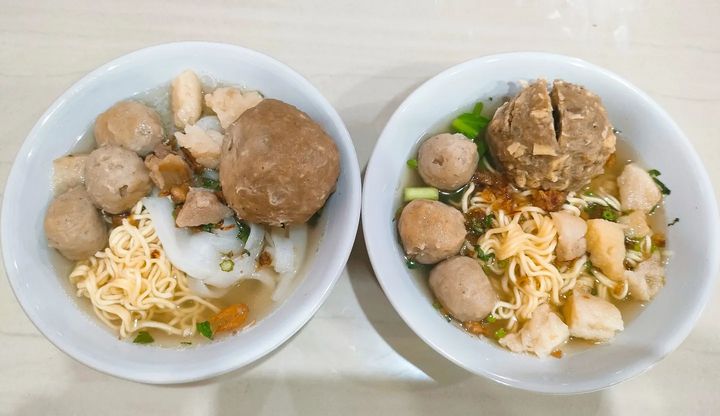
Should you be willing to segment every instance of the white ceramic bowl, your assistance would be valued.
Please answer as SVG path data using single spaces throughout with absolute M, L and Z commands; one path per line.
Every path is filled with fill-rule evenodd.
M 507 385 L 534 391 L 552 393 L 577 393 L 602 389 L 643 372 L 677 347 L 689 333 L 712 292 L 713 283 L 718 273 L 719 235 L 718 212 L 710 182 L 700 160 L 685 136 L 668 114 L 643 92 L 616 75 L 579 59 L 539 53 L 513 53 L 485 57 L 464 63 L 444 71 L 415 90 L 399 107 L 386 126 L 375 148 L 365 175 L 362 218 L 365 239 L 374 270 L 388 298 L 406 323 L 430 346 L 455 363 L 470 371 Z M 490 96 L 500 98 L 508 93 L 510 83 L 541 77 L 551 80 L 559 78 L 584 85 L 601 96 L 612 122 L 640 153 L 644 162 L 662 172 L 662 179 L 673 192 L 667 199 L 667 217 L 680 217 L 680 222 L 668 230 L 669 249 L 675 253 L 667 269 L 667 284 L 657 297 L 635 318 L 626 323 L 626 327 L 611 344 L 597 346 L 556 359 L 539 359 L 526 355 L 513 354 L 489 341 L 472 337 L 444 320 L 432 306 L 431 296 L 426 284 L 413 277 L 405 266 L 393 219 L 401 193 L 401 178 L 406 170 L 406 160 L 412 158 L 419 140 L 461 109 L 468 109 L 478 100 Z
M 278 61 L 257 52 L 226 44 L 187 42 L 150 47 L 119 58 L 90 73 L 70 88 L 48 109 L 29 134 L 16 159 L 6 186 L 2 209 L 2 247 L 7 275 L 17 298 L 28 316 L 42 333 L 60 349 L 79 361 L 98 370 L 127 379 L 150 383 L 172 383 L 193 381 L 221 374 L 253 362 L 281 345 L 307 322 L 324 301 L 344 267 L 356 235 L 360 208 L 360 175 L 355 151 L 347 130 L 338 114 L 323 96 L 303 77 Z M 92 124 L 97 115 L 116 102 L 137 93 L 168 83 L 175 75 L 188 68 L 212 75 L 215 79 L 259 90 L 268 97 L 277 98 L 297 106 L 317 121 L 336 142 L 341 156 L 341 172 L 337 189 L 325 207 L 319 226 L 325 230 L 316 252 L 305 267 L 305 275 L 290 297 L 252 328 L 217 342 L 186 349 L 174 349 L 144 346 L 119 341 L 88 312 L 79 308 L 65 276 L 53 261 L 43 230 L 44 215 L 51 197 L 51 160 L 68 153 Z

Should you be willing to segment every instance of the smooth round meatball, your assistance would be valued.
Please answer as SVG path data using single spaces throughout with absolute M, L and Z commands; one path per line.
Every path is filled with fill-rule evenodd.
M 492 311 L 497 300 L 497 295 L 478 261 L 465 256 L 455 256 L 436 265 L 430 273 L 429 285 L 435 296 L 444 308 L 456 319 L 463 322 L 468 321 L 479 321 L 487 317 Z
M 500 107 L 495 113 L 488 127 L 486 137 L 490 152 L 502 171 L 517 187 L 561 191 L 572 191 L 580 189 L 594 177 L 602 173 L 609 156 L 615 152 L 616 138 L 614 131 L 599 97 L 581 86 L 558 80 L 554 81 L 552 92 L 548 93 L 546 81 L 538 80 L 527 87 L 509 102 Z
M 461 134 L 453 134 L 443 133 L 435 136 L 425 141 L 420 147 L 418 153 L 418 172 L 425 183 L 441 190 L 448 191 L 456 190 L 470 181 L 477 167 L 479 156 L 476 144 Z
M 460 211 L 440 202 L 425 200 L 414 200 L 405 206 L 398 221 L 398 229 L 405 252 L 409 258 L 424 264 L 433 264 L 457 254 L 464 243 L 466 232 L 464 221 L 464 217 Z
M 85 169 L 87 192 L 96 206 L 109 213 L 116 214 L 126 211 L 133 207 L 138 201 L 149 193 L 152 187 L 152 183 L 147 169 L 143 161 L 136 153 L 118 146 L 103 146 L 90 153 L 87 160 Z
M 325 203 L 330 194 L 334 191 L 339 174 L 339 154 L 336 145 L 320 126 L 307 115 L 293 106 L 274 99 L 266 99 L 256 106 L 244 112 L 240 117 L 227 131 L 220 159 L 219 172 L 223 195 L 227 203 L 237 214 L 239 218 L 253 222 L 275 226 L 307 222 Z
M 164 131 L 161 119 L 157 112 L 145 105 L 135 101 L 120 101 L 96 118 L 94 134 L 98 146 L 109 145 L 121 146 L 142 156 L 151 152 L 164 138 Z
M 79 260 L 88 258 L 98 251 L 104 249 L 108 242 L 108 235 L 106 225 L 83 187 L 76 187 L 56 197 L 51 203 L 47 211 L 44 222 L 45 233 L 50 246 L 57 249 L 63 256 L 70 260 Z

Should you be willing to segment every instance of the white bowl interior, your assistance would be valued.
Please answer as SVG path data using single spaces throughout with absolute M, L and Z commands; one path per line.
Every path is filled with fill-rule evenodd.
M 349 134 L 335 110 L 307 80 L 286 66 L 262 54 L 231 45 L 194 42 L 185 42 L 151 47 L 122 57 L 87 75 L 57 100 L 32 130 L 17 157 L 9 178 L 3 203 L 2 238 L 5 266 L 15 294 L 28 316 L 50 341 L 76 359 L 99 370 L 128 379 L 153 383 L 185 382 L 210 377 L 245 365 L 268 353 L 285 341 L 308 321 L 329 293 L 344 266 L 355 238 L 360 208 L 360 178 L 356 155 Z M 341 156 L 341 172 L 336 191 L 327 204 L 320 221 L 322 235 L 316 253 L 311 253 L 305 271 L 292 295 L 252 328 L 220 341 L 185 349 L 156 348 L 118 341 L 94 316 L 79 308 L 71 295 L 64 270 L 56 270 L 55 252 L 48 248 L 43 230 L 44 215 L 51 197 L 51 160 L 68 153 L 93 122 L 97 115 L 119 100 L 167 83 L 176 75 L 186 68 L 211 75 L 218 80 L 259 90 L 267 97 L 280 99 L 296 106 L 311 116 L 337 143 Z
M 642 372 L 677 347 L 688 334 L 711 293 L 711 286 L 718 273 L 718 212 L 709 179 L 688 140 L 668 115 L 646 95 L 626 81 L 607 71 L 577 59 L 540 53 L 518 53 L 491 56 L 471 61 L 449 69 L 422 85 L 403 102 L 386 126 L 376 146 L 366 173 L 363 200 L 363 224 L 365 238 L 373 266 L 385 292 L 400 315 L 417 334 L 436 350 L 464 368 L 508 385 L 541 392 L 570 393 L 590 391 L 606 387 Z M 447 323 L 432 306 L 431 296 L 425 283 L 413 278 L 404 265 L 402 248 L 397 240 L 393 216 L 400 197 L 402 177 L 407 168 L 405 162 L 417 146 L 418 141 L 458 109 L 467 108 L 479 99 L 505 96 L 518 80 L 531 80 L 538 78 L 550 80 L 558 78 L 581 84 L 600 95 L 608 111 L 612 123 L 621 131 L 646 164 L 661 171 L 663 180 L 672 191 L 665 204 L 668 218 L 680 217 L 680 223 L 669 228 L 668 248 L 675 253 L 668 266 L 666 287 L 638 316 L 626 323 L 626 328 L 611 344 L 595 346 L 557 359 L 539 359 L 526 355 L 513 354 L 487 340 L 480 340 Z

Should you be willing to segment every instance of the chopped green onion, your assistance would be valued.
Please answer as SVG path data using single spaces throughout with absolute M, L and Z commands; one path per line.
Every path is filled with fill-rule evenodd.
M 431 187 L 408 187 L 404 189 L 404 201 L 407 202 L 412 201 L 418 199 L 424 199 L 437 201 L 439 198 L 439 192 L 437 188 Z
M 479 116 L 483 114 L 482 113 L 484 107 L 484 103 L 482 102 L 477 102 L 473 108 L 473 109 L 472 113 Z
M 679 222 L 679 218 L 676 217 L 673 221 L 667 224 L 668 228 L 670 226 L 672 226 Z
M 180 342 L 181 345 L 192 345 L 192 342 L 184 341 Z
M 215 224 L 203 224 L 201 227 L 201 229 L 205 232 L 213 233 L 211 232 L 215 229 Z
M 479 137 L 478 136 L 475 140 L 478 153 L 480 160 L 481 160 L 486 153 L 487 151 L 487 146 L 484 140 Z
M 415 260 L 410 258 L 406 258 L 406 266 L 410 269 L 416 269 L 421 267 L 421 264 L 416 261 Z
M 238 228 L 237 238 L 241 240 L 243 243 L 247 243 L 248 238 L 250 234 L 250 227 L 243 221 L 236 220 L 236 224 Z
M 413 169 L 415 169 L 418 167 L 418 163 L 417 159 L 409 159 L 407 162 L 407 166 Z
M 648 175 L 649 174 L 660 189 L 662 194 L 665 195 L 670 195 L 671 192 L 669 188 L 661 181 L 658 178 L 656 178 L 662 174 L 656 169 L 652 169 L 648 171 Z
M 202 179 L 201 186 L 212 190 L 219 191 L 221 188 L 220 182 L 217 180 L 211 178 L 203 177 Z
M 433 307 L 438 310 L 442 309 L 442 305 L 437 300 L 433 302 Z
M 225 272 L 229 272 L 233 270 L 234 266 L 234 262 L 230 259 L 224 259 L 219 265 L 221 270 Z
M 490 314 L 485 318 L 485 321 L 489 323 L 493 323 L 496 322 L 496 317 L 494 315 Z
M 494 214 L 490 214 L 480 218 L 472 218 L 469 224 L 470 231 L 478 234 L 482 234 L 484 233 L 493 226 L 493 222 L 495 218 Z
M 619 214 L 618 212 L 611 208 L 605 208 L 602 212 L 602 218 L 608 221 L 615 222 L 618 220 Z
M 204 321 L 196 324 L 196 327 L 198 331 L 199 332 L 204 336 L 209 339 L 213 339 L 213 331 L 211 326 L 209 322 L 208 321 Z
M 590 260 L 587 260 L 585 263 L 584 267 L 586 272 L 591 274 L 592 272 L 593 267 L 594 267 Z
M 486 253 L 479 247 L 481 246 L 476 246 L 476 255 L 479 259 L 487 262 L 488 261 L 495 258 L 495 254 L 493 253 Z
M 497 339 L 501 339 L 507 335 L 506 331 L 503 327 L 495 331 L 495 336 Z
M 149 332 L 145 331 L 139 331 L 137 335 L 133 341 L 133 343 L 144 344 L 148 344 L 154 342 L 154 339 Z
M 496 264 L 501 268 L 504 269 L 508 267 L 509 263 L 509 259 L 506 259 L 502 260 L 496 260 Z

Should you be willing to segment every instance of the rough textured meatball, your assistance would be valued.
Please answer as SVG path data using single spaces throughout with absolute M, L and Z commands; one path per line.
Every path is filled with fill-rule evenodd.
M 90 154 L 86 163 L 86 188 L 93 202 L 100 208 L 109 213 L 115 214 L 123 212 L 131 208 L 143 197 L 148 194 L 152 187 L 152 183 L 147 169 L 141 158 L 135 153 L 118 146 L 105 146 L 95 150 Z
M 548 94 L 545 80 L 539 80 L 531 84 L 510 101 L 497 110 L 487 130 L 487 141 L 492 155 L 509 178 L 520 188 L 537 188 L 549 190 L 576 190 L 588 183 L 590 179 L 602 173 L 604 164 L 615 150 L 616 139 L 604 108 L 598 96 L 577 85 L 558 80 L 553 83 L 553 92 Z
M 461 134 L 453 134 L 444 133 L 435 136 L 425 141 L 420 147 L 418 153 L 418 173 L 427 184 L 446 191 L 456 190 L 470 181 L 479 161 L 479 156 L 475 143 Z
M 164 139 L 164 132 L 161 119 L 156 111 L 136 101 L 121 101 L 97 117 L 94 129 L 95 140 L 99 146 L 108 144 L 120 146 L 133 151 L 143 156 L 147 154 Z
M 339 153 L 334 142 L 310 117 L 293 106 L 277 100 L 266 99 L 256 106 L 246 111 L 227 131 L 219 166 L 219 172 L 223 195 L 229 206 L 234 209 L 239 217 L 252 222 L 273 225 L 304 223 L 321 208 L 335 187 L 339 174 Z
M 460 211 L 440 202 L 425 200 L 414 200 L 404 207 L 398 221 L 398 229 L 405 252 L 408 256 L 423 264 L 433 264 L 457 254 L 462 246 L 466 235 L 464 217 Z
M 456 256 L 440 263 L 430 272 L 429 283 L 431 289 L 440 303 L 452 316 L 461 321 L 479 321 L 487 317 L 493 309 L 497 300 L 497 296 L 488 278 L 477 261 L 465 256 Z
M 85 189 L 81 187 L 76 187 L 56 197 L 51 203 L 46 214 L 44 222 L 45 233 L 50 246 L 57 249 L 65 257 L 71 260 L 79 260 L 84 259 L 103 249 L 107 245 L 108 239 L 107 228 Z

